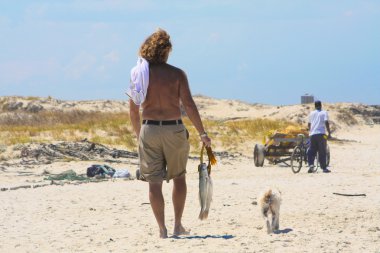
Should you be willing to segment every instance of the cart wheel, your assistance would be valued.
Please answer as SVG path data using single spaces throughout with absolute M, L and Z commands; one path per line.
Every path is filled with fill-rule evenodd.
M 264 163 L 265 154 L 264 152 L 265 148 L 264 146 L 259 144 L 255 144 L 254 151 L 254 162 L 256 167 L 262 167 Z
M 291 166 L 292 170 L 294 173 L 298 173 L 300 170 L 301 169 L 304 157 L 304 155 L 300 147 L 298 146 L 296 146 L 293 151 L 291 157 Z

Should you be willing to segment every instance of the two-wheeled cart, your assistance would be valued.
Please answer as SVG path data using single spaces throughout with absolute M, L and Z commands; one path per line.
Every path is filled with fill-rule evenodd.
M 304 165 L 308 166 L 307 161 L 307 151 L 309 147 L 310 141 L 309 137 L 305 131 L 299 131 L 302 133 L 285 133 L 277 132 L 270 136 L 264 145 L 258 144 L 255 145 L 253 153 L 254 161 L 256 167 L 262 167 L 264 164 L 264 160 L 266 159 L 272 164 L 278 164 L 282 163 L 290 167 L 294 173 L 298 173 L 302 167 Z M 326 162 L 329 166 L 330 158 L 330 150 L 328 144 L 326 147 Z M 318 157 L 317 153 L 316 160 L 316 165 L 313 172 L 317 171 L 319 167 Z

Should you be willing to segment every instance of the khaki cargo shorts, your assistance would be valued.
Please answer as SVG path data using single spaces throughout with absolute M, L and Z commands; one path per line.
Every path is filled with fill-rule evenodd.
M 190 146 L 188 140 L 188 134 L 184 124 L 176 125 L 145 125 L 143 124 L 141 128 L 139 142 L 139 148 L 140 170 L 142 177 L 149 182 L 161 182 L 164 180 L 169 181 L 169 180 L 182 175 L 186 173 L 186 168 Z

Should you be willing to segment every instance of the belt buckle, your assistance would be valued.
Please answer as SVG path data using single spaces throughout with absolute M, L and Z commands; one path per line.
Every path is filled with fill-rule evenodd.
M 159 121 L 159 126 L 162 126 L 162 121 Z

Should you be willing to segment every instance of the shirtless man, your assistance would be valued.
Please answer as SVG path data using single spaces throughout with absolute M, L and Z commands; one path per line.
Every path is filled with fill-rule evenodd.
M 163 181 L 173 179 L 174 184 L 172 198 L 174 208 L 175 220 L 173 235 L 188 234 L 181 222 L 186 199 L 187 189 L 185 173 L 189 150 L 189 144 L 187 136 L 187 131 L 181 119 L 180 101 L 183 106 L 187 115 L 199 133 L 200 139 L 205 145 L 210 146 L 211 140 L 205 131 L 198 111 L 191 94 L 186 74 L 180 69 L 166 63 L 171 49 L 170 36 L 163 30 L 159 29 L 158 31 L 149 36 L 140 48 L 139 55 L 149 63 L 149 83 L 145 100 L 141 105 L 142 109 L 142 125 L 140 120 L 139 107 L 130 99 L 130 115 L 133 127 L 139 140 L 139 148 L 140 170 L 141 175 L 149 184 L 149 195 L 151 206 L 159 227 L 159 234 L 161 238 L 167 238 L 167 229 L 165 224 L 164 201 L 162 190 Z

